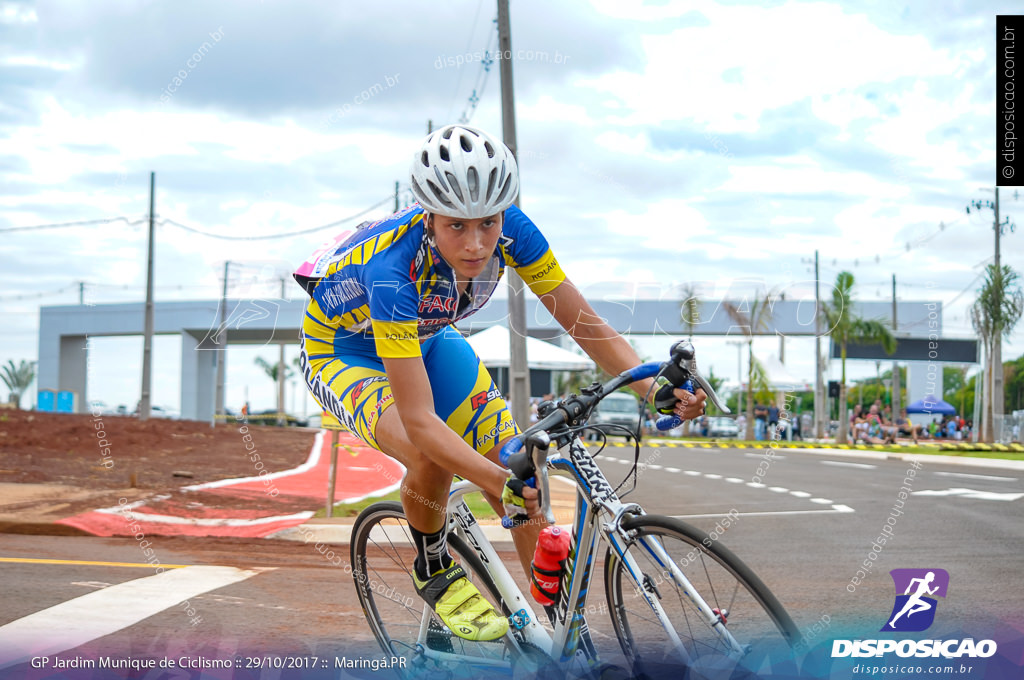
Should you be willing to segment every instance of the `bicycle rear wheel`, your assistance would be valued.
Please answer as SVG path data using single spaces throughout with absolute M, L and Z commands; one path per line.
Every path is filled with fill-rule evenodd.
M 626 548 L 640 569 L 635 578 L 621 558 L 609 549 L 605 564 L 605 584 L 613 625 L 623 651 L 635 675 L 653 678 L 676 677 L 685 666 L 711 677 L 745 678 L 794 670 L 791 647 L 799 635 L 796 625 L 764 583 L 733 553 L 701 531 L 673 518 L 647 515 L 624 519 L 623 526 L 633 535 Z M 721 615 L 725 628 L 740 646 L 739 651 L 711 623 L 715 620 L 700 612 L 688 593 L 673 577 L 654 549 L 659 544 L 692 584 L 692 592 L 700 595 L 716 615 Z M 641 588 L 656 596 L 685 652 L 681 652 L 644 596 Z
M 416 552 L 409 527 L 400 502 L 387 501 L 374 504 L 362 511 L 353 526 L 351 541 L 352 571 L 360 604 L 378 642 L 386 654 L 405 659 L 404 666 L 400 663 L 393 667 L 407 677 L 420 677 L 477 678 L 493 667 L 508 667 L 508 653 L 504 638 L 489 642 L 473 642 L 455 636 L 416 593 L 411 576 Z M 449 533 L 448 544 L 453 557 L 467 572 L 469 578 L 498 611 L 503 611 L 496 589 L 475 553 L 456 535 Z

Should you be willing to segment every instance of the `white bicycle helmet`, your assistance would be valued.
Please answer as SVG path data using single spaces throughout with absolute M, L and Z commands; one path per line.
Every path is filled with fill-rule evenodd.
M 414 157 L 410 171 L 412 193 L 426 212 L 467 219 L 477 219 L 500 213 L 510 206 L 518 194 L 518 168 L 512 152 L 502 143 L 480 130 L 463 125 L 450 125 L 439 129 L 427 137 Z

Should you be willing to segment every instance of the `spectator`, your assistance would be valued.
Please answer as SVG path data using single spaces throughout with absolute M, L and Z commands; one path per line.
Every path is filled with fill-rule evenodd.
M 780 411 L 774 400 L 771 400 L 768 409 L 767 423 L 768 423 L 768 439 L 774 439 L 778 438 L 777 429 L 778 431 Z
M 757 402 L 754 407 L 755 429 L 755 439 L 759 441 L 764 439 L 767 427 L 768 409 L 763 405 Z
M 850 429 L 851 437 L 854 443 L 866 436 L 868 428 L 867 423 L 864 417 L 862 404 L 856 404 L 850 418 Z
M 901 416 L 895 423 L 897 435 L 902 435 L 911 436 L 916 445 L 923 430 L 922 426 L 913 424 L 908 417 L 905 409 L 901 409 Z

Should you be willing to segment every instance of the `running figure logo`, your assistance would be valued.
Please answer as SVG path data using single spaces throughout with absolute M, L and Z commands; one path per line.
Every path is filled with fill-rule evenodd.
M 934 597 L 946 597 L 949 580 L 949 573 L 943 569 L 932 568 L 930 569 L 895 569 L 890 572 L 894 582 L 896 591 L 895 603 L 888 621 L 881 631 L 919 632 L 931 627 L 935 617 L 937 601 Z

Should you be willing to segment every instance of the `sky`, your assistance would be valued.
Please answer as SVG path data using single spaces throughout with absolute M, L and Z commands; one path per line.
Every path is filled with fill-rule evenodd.
M 612 0 L 567 3 L 515 0 L 511 3 L 512 57 L 523 210 L 540 226 L 569 277 L 591 297 L 611 299 L 693 283 L 708 297 L 737 279 L 763 281 L 763 288 L 813 282 L 813 254 L 820 253 L 823 283 L 849 269 L 860 300 L 889 300 L 894 273 L 900 301 L 942 301 L 945 335 L 971 337 L 969 309 L 993 254 L 992 211 L 964 211 L 971 201 L 992 199 L 995 174 L 995 16 L 1020 9 L 1015 2 L 644 2 Z M 0 362 L 37 359 L 40 306 L 144 300 L 149 173 L 156 172 L 155 300 L 218 299 L 224 260 L 230 259 L 229 295 L 278 295 L 284 279 L 322 242 L 355 221 L 315 230 L 355 215 L 371 219 L 389 214 L 396 180 L 405 205 L 408 163 L 427 128 L 461 120 L 501 136 L 498 63 L 484 71 L 481 56 L 496 45 L 495 3 L 478 0 L 401 4 L 317 2 L 0 2 Z M 141 386 L 142 338 L 95 338 L 87 399 L 134 406 Z M 227 405 L 273 408 L 276 388 L 254 363 L 256 356 L 277 361 L 271 348 L 233 347 L 228 352 Z M 160 336 L 155 341 L 153 403 L 179 408 L 180 341 Z M 735 380 L 737 350 L 723 338 L 701 338 L 696 345 L 702 365 Z M 813 341 L 791 339 L 786 349 L 788 372 L 813 382 Z M 1003 236 L 1002 262 L 1024 273 L 1023 234 Z M 1024 201 L 1007 188 L 1001 192 L 1002 216 L 1024 220 Z M 298 384 L 286 390 L 289 411 L 310 412 L 316 407 Z M 1024 354 L 1024 323 L 1003 346 L 1005 360 Z M 644 353 L 658 357 L 671 339 L 639 339 Z M 113 222 L 28 230 L 21 227 L 113 218 Z M 873 361 L 847 366 L 852 377 L 875 375 Z M 755 341 L 758 356 L 778 353 L 777 339 Z M 285 297 L 299 299 L 303 290 L 288 281 Z

